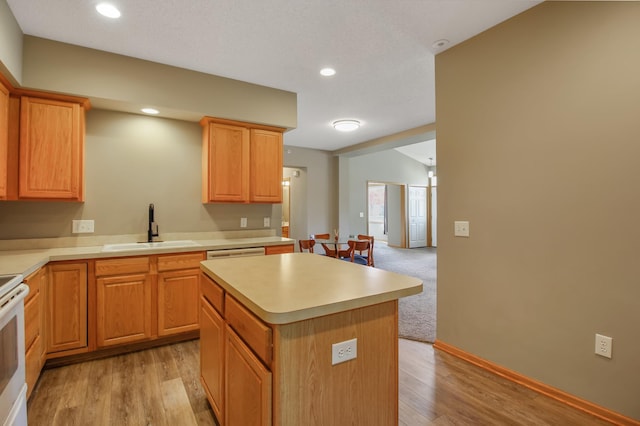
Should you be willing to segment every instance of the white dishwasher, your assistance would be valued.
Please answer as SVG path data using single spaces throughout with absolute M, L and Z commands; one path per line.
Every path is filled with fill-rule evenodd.
M 265 255 L 265 251 L 264 247 L 250 247 L 252 248 L 229 249 L 211 250 L 207 251 L 207 259 L 215 259 L 237 257 L 264 256 Z

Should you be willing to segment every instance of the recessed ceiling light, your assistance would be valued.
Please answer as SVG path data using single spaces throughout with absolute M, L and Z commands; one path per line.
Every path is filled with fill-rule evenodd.
M 361 123 L 357 120 L 337 120 L 332 123 L 333 126 L 336 130 L 346 132 L 353 131 L 359 128 Z
M 434 42 L 433 42 L 432 46 L 434 49 L 438 49 L 442 48 L 446 46 L 450 43 L 449 40 L 445 39 L 441 39 Z
M 113 18 L 118 18 L 121 16 L 121 12 L 114 6 L 108 3 L 101 3 L 96 6 L 96 10 L 102 15 L 106 17 Z
M 156 109 L 152 108 L 142 108 L 141 111 L 146 114 L 149 114 L 154 115 L 159 113 L 160 112 Z
M 320 70 L 320 74 L 324 76 L 332 76 L 336 74 L 336 73 L 335 69 L 331 68 L 324 68 Z

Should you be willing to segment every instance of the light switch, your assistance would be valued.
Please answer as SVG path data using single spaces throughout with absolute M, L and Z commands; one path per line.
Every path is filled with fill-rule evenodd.
M 363 218 L 364 216 L 364 212 L 360 212 L 359 215 L 360 218 Z
M 454 236 L 463 237 L 469 237 L 469 222 L 467 221 L 455 221 L 454 224 Z

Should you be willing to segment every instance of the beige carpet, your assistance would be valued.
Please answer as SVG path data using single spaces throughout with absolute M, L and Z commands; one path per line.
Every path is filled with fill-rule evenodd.
M 374 249 L 375 266 L 378 268 L 419 278 L 423 281 L 423 291 L 419 294 L 399 299 L 399 335 L 404 338 L 433 343 L 436 337 L 436 286 L 437 266 L 436 261 L 437 257 L 435 248 L 400 249 L 389 247 L 384 243 L 376 241 Z

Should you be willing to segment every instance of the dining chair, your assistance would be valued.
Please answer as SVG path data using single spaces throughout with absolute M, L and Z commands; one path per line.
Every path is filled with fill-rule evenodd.
M 372 266 L 371 256 L 371 244 L 369 240 L 348 240 L 349 251 L 349 259 L 352 263 L 356 263 L 368 266 Z M 366 255 L 362 254 L 366 251 Z
M 306 240 L 299 240 L 299 244 L 300 252 L 304 252 L 306 250 L 310 253 L 314 253 L 315 240 L 313 239 L 310 239 Z
M 358 240 L 368 240 L 370 243 L 369 254 L 370 262 L 370 266 L 375 267 L 373 254 L 374 248 L 374 237 L 372 236 L 360 234 L 356 236 Z M 362 255 L 361 251 L 359 254 Z

